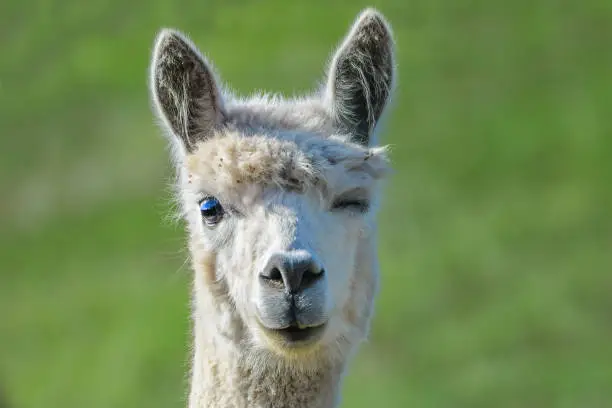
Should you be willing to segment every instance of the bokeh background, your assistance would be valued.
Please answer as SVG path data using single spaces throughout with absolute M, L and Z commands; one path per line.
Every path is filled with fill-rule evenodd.
M 147 89 L 147 66 L 155 33 L 162 26 L 180 27 L 212 58 L 225 80 L 243 94 L 260 88 L 292 94 L 312 90 L 323 73 L 324 63 L 362 6 L 373 5 L 389 16 L 398 44 L 399 89 L 382 141 L 391 144 L 396 171 L 387 188 L 381 223 L 382 286 L 370 342 L 362 348 L 345 383 L 343 407 L 612 407 L 612 1 L 483 0 L 310 1 L 34 0 L 3 0 L 0 4 L 0 396 L 10 408 L 49 407 L 182 407 L 186 396 L 189 334 L 188 291 L 190 272 L 186 266 L 182 227 L 168 222 L 170 169 L 163 140 L 151 117 Z

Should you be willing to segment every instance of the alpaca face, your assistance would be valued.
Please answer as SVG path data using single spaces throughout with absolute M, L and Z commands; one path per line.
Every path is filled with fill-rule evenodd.
M 356 276 L 356 264 L 366 241 L 373 235 L 374 217 L 378 199 L 378 182 L 388 169 L 383 149 L 363 147 L 333 136 L 323 139 L 319 135 L 304 134 L 246 135 L 236 132 L 225 132 L 199 143 L 194 153 L 188 155 L 185 168 L 186 182 L 183 188 L 186 214 L 190 223 L 192 251 L 196 259 L 214 254 L 215 281 L 224 283 L 224 295 L 229 295 L 248 331 L 247 339 L 253 346 L 267 348 L 282 353 L 316 348 L 321 345 L 332 346 L 354 329 L 355 323 L 347 320 L 347 310 L 351 309 L 349 298 L 358 285 L 372 285 L 376 277 L 360 281 Z
M 337 333 L 344 325 L 342 311 L 349 293 L 350 282 L 354 275 L 355 257 L 360 236 L 367 230 L 367 214 L 363 214 L 361 209 L 334 209 L 331 201 L 319 199 L 316 193 L 304 194 L 286 192 L 272 189 L 264 194 L 260 202 L 250 208 L 251 215 L 229 223 L 227 244 L 217 252 L 219 264 L 224 271 L 230 294 L 250 331 L 249 340 L 253 340 L 256 346 L 269 348 L 282 353 L 288 350 L 316 345 L 328 331 L 326 341 L 333 342 L 341 333 Z M 359 194 L 359 200 L 368 200 L 367 193 Z
M 374 11 L 367 11 L 358 18 L 331 61 L 325 88 L 310 98 L 286 101 L 259 97 L 242 100 L 223 94 L 211 66 L 188 39 L 175 31 L 165 30 L 157 37 L 151 68 L 151 91 L 155 109 L 173 143 L 179 176 L 183 210 L 190 229 L 190 248 L 197 273 L 205 274 L 215 301 L 229 305 L 244 329 L 241 340 L 246 345 L 289 357 L 306 350 L 345 352 L 346 344 L 365 337 L 377 283 L 377 269 L 375 242 L 375 212 L 378 200 L 378 182 L 387 169 L 384 149 L 373 147 L 376 127 L 390 97 L 394 79 L 393 41 L 389 27 L 382 16 Z

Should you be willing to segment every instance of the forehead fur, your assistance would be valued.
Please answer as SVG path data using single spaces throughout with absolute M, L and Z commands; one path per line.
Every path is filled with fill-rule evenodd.
M 186 165 L 190 180 L 198 188 L 213 192 L 230 194 L 233 192 L 239 194 L 244 188 L 275 186 L 285 189 L 300 191 L 317 186 L 326 189 L 336 189 L 351 182 L 370 183 L 380 178 L 387 173 L 388 165 L 385 147 L 367 148 L 346 141 L 345 137 L 337 136 L 325 137 L 308 133 L 287 133 L 247 135 L 239 131 L 219 132 L 209 139 L 199 143 L 195 151 L 187 156 Z

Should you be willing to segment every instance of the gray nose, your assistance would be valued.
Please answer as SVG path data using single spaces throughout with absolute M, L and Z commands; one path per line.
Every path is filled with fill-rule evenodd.
M 277 253 L 271 256 L 266 266 L 260 275 L 260 279 L 267 283 L 281 286 L 289 293 L 294 294 L 310 286 L 323 277 L 324 271 L 322 267 L 318 264 L 308 252 L 304 251 L 287 252 Z

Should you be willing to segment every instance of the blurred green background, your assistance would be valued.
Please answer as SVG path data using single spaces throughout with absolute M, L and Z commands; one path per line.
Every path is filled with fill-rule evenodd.
M 259 88 L 291 94 L 311 90 L 323 73 L 324 63 L 362 6 L 374 5 L 389 17 L 398 40 L 399 92 L 382 140 L 391 144 L 395 170 L 381 215 L 382 287 L 370 341 L 357 356 L 345 385 L 343 407 L 612 407 L 612 20 L 612 1 L 489 0 L 303 1 L 118 1 L 0 1 L 0 345 L 0 392 L 12 407 L 185 407 L 189 352 L 188 283 L 182 228 L 168 222 L 170 174 L 165 145 L 149 111 L 147 67 L 154 36 L 162 25 L 183 29 L 215 63 L 224 78 L 243 94 Z

